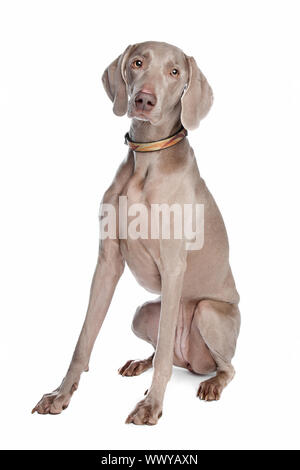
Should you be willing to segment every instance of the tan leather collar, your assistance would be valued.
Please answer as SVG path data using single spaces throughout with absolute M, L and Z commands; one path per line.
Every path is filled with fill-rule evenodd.
M 128 133 L 126 133 L 125 138 L 125 144 L 129 146 L 133 150 L 137 152 L 152 152 L 162 150 L 170 147 L 178 143 L 186 137 L 188 133 L 182 126 L 181 129 L 175 134 L 167 138 L 161 140 L 150 142 L 135 142 L 131 140 Z

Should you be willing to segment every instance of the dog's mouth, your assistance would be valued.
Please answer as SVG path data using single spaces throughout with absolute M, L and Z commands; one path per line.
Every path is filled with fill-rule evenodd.
M 160 114 L 159 109 L 153 110 L 154 111 L 137 110 L 134 105 L 129 104 L 128 112 L 127 116 L 132 119 L 136 119 L 138 120 L 150 122 L 151 124 L 155 124 L 160 121 L 161 117 Z
M 158 124 L 156 123 L 160 122 L 160 117 L 156 112 L 155 114 L 132 111 L 131 113 L 129 110 L 128 115 L 128 117 L 134 119 L 136 119 L 142 121 L 148 122 L 153 125 Z
M 138 119 L 138 120 L 151 121 L 151 112 L 147 112 L 141 111 L 133 110 L 131 117 Z

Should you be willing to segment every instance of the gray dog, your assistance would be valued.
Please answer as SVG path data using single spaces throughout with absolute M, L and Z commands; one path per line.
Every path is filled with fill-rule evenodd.
M 159 294 L 159 298 L 138 307 L 131 326 L 136 335 L 153 345 L 155 353 L 147 359 L 140 361 L 128 361 L 118 372 L 123 376 L 135 376 L 154 366 L 152 382 L 146 395 L 129 415 L 126 423 L 155 425 L 162 414 L 164 393 L 174 365 L 185 368 L 197 374 L 217 373 L 199 385 L 198 395 L 201 400 L 219 400 L 222 391 L 235 375 L 231 362 L 240 328 L 239 298 L 229 264 L 228 241 L 223 220 L 215 202 L 199 173 L 194 153 L 186 137 L 187 130 L 195 129 L 208 112 L 213 102 L 211 88 L 193 58 L 187 56 L 178 48 L 162 42 L 145 42 L 129 46 L 105 71 L 102 78 L 104 87 L 113 104 L 113 112 L 119 116 L 126 114 L 132 119 L 130 130 L 125 138 L 130 150 L 121 164 L 111 185 L 104 194 L 103 203 L 111 206 L 119 213 L 120 197 L 126 198 L 129 209 L 138 203 L 147 208 L 139 222 L 154 229 L 154 222 L 150 215 L 152 206 L 164 205 L 168 207 L 203 207 L 203 229 L 201 246 L 189 248 L 192 240 L 185 237 L 164 237 L 160 228 L 156 237 L 124 236 L 130 219 L 117 221 L 118 236 L 103 237 L 100 245 L 99 256 L 92 284 L 88 310 L 68 371 L 60 386 L 52 393 L 44 395 L 32 412 L 57 414 L 67 407 L 83 371 L 87 371 L 92 348 L 105 317 L 118 281 L 123 272 L 126 261 L 139 283 L 149 291 Z M 169 228 L 176 230 L 174 218 L 169 217 Z

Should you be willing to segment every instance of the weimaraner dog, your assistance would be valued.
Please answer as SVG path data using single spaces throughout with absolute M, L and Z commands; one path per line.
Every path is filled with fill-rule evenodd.
M 137 203 L 145 205 L 147 223 L 151 206 L 164 204 L 171 208 L 175 203 L 181 207 L 190 204 L 194 208 L 197 204 L 203 206 L 203 242 L 199 248 L 188 249 L 187 237 L 164 237 L 160 229 L 158 237 L 142 237 L 120 236 L 120 224 L 124 226 L 124 220 L 118 220 L 118 236 L 102 237 L 85 320 L 67 373 L 60 386 L 52 393 L 44 395 L 33 410 L 41 414 L 58 414 L 68 406 L 73 392 L 77 389 L 81 373 L 88 370 L 90 356 L 96 338 L 104 320 L 117 284 L 123 272 L 125 260 L 139 283 L 151 292 L 159 295 L 157 300 L 145 303 L 136 310 L 132 325 L 133 332 L 154 347 L 154 354 L 146 360 L 127 361 L 118 371 L 122 376 L 133 377 L 154 366 L 151 386 L 127 418 L 126 423 L 155 425 L 162 414 L 164 394 L 171 375 L 173 364 L 197 374 L 211 374 L 210 378 L 200 383 L 197 396 L 206 401 L 218 400 L 224 387 L 233 379 L 234 371 L 231 361 L 234 355 L 240 326 L 239 299 L 230 267 L 228 241 L 225 226 L 217 206 L 199 173 L 195 156 L 186 136 L 188 130 L 195 129 L 208 112 L 213 102 L 212 91 L 205 77 L 198 67 L 194 58 L 186 55 L 178 48 L 165 43 L 150 41 L 129 46 L 104 72 L 102 79 L 105 90 L 112 101 L 114 113 L 119 116 L 127 114 L 132 120 L 126 142 L 129 146 L 127 157 L 121 164 L 111 185 L 105 193 L 102 202 L 113 207 L 119 214 L 120 196 L 126 197 L 128 208 Z

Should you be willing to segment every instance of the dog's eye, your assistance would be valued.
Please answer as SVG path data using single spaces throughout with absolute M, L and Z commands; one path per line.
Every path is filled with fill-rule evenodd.
M 138 59 L 139 60 L 135 60 L 132 65 L 133 68 L 141 68 L 143 64 L 143 63 L 142 61 Z
M 178 69 L 174 68 L 173 70 L 172 68 L 171 75 L 174 76 L 178 76 L 179 74 L 179 73 Z

